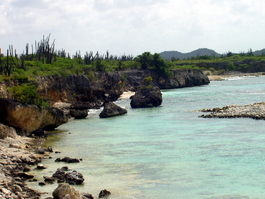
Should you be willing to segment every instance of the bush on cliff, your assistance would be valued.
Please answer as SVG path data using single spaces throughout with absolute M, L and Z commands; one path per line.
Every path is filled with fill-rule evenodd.
M 8 90 L 8 91 L 13 97 L 16 101 L 26 104 L 33 104 L 39 106 L 39 107 L 44 106 L 49 106 L 48 103 L 45 102 L 43 98 L 40 97 L 39 98 L 36 90 L 37 88 L 36 86 L 30 83 L 25 83 L 20 85 L 11 87 Z

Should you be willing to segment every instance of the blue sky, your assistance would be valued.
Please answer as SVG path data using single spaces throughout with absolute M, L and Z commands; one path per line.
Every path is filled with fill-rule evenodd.
M 56 49 L 63 49 L 72 54 L 80 50 L 82 55 L 87 51 L 98 51 L 102 54 L 108 50 L 111 54 L 117 55 L 128 54 L 135 56 L 147 51 L 152 53 L 173 50 L 179 51 L 184 53 L 200 48 L 207 48 L 212 49 L 219 53 L 224 53 L 231 51 L 236 53 L 241 52 L 247 52 L 251 47 L 253 51 L 265 48 L 264 36 L 265 34 L 265 1 L 259 0 L 77 0 L 0 0 L 0 19 L 1 23 L 0 34 L 0 47 L 4 52 L 11 44 L 20 54 L 25 48 L 26 43 L 32 44 L 42 39 L 43 35 L 47 36 L 51 33 L 51 41 L 55 40 Z

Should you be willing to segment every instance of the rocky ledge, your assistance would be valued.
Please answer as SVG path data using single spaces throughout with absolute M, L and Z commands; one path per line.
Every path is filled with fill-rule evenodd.
M 204 109 L 200 111 L 205 112 L 211 112 L 210 114 L 202 115 L 199 117 L 208 118 L 244 118 L 261 119 L 265 120 L 265 102 L 260 102 L 256 103 L 247 105 L 230 105 L 220 108 Z
M 0 123 L 10 126 L 16 129 L 17 133 L 21 135 L 25 135 L 28 136 L 33 133 L 37 133 L 42 132 L 45 130 L 50 131 L 48 130 L 53 130 L 62 124 L 66 123 L 68 120 L 67 116 L 60 110 L 56 108 L 50 107 L 42 107 L 40 108 L 34 105 L 30 105 L 24 104 L 8 99 L 0 98 Z

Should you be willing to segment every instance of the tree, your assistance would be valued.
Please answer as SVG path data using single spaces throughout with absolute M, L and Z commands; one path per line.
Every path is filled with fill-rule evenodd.
M 152 66 L 153 55 L 149 52 L 144 52 L 143 54 L 136 57 L 136 61 L 140 62 L 141 66 L 141 69 L 147 69 L 147 68 Z
M 137 57 L 136 56 L 136 61 L 138 61 L 141 65 L 141 69 L 154 69 L 156 70 L 158 74 L 163 75 L 169 76 L 171 74 L 170 69 L 170 64 L 164 59 L 157 53 L 156 52 L 153 56 L 150 52 L 146 52 L 142 54 Z

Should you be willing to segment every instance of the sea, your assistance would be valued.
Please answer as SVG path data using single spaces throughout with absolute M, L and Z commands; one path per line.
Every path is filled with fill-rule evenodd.
M 161 107 L 132 109 L 130 105 L 130 99 L 124 99 L 114 102 L 120 106 L 127 109 L 128 113 L 124 115 L 108 118 L 99 118 L 100 109 L 90 110 L 88 118 L 79 120 L 71 120 L 67 123 L 58 127 L 57 131 L 50 132 L 43 147 L 52 147 L 54 151 L 62 152 L 50 154 L 51 159 L 45 159 L 41 162 L 48 168 L 40 171 L 32 168 L 31 173 L 35 175 L 38 182 L 27 182 L 28 186 L 42 192 L 46 192 L 42 198 L 49 197 L 58 184 L 39 186 L 39 182 L 44 180 L 42 176 L 51 176 L 59 168 L 66 166 L 83 174 L 85 180 L 82 185 L 74 185 L 73 187 L 81 192 L 91 193 L 96 199 L 101 190 L 106 189 L 111 192 L 109 199 L 239 199 L 265 199 L 265 121 L 246 118 L 201 118 L 201 109 L 220 107 L 233 104 L 242 105 L 265 101 L 265 76 L 249 77 L 234 77 L 228 78 L 223 81 L 212 81 L 209 85 L 174 89 L 162 90 L 163 101 Z M 83 160 L 79 163 L 68 163 L 55 162 L 55 158 L 62 158 L 66 156 Z

